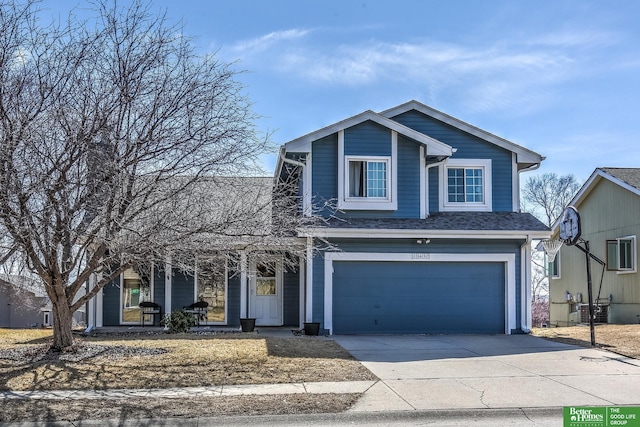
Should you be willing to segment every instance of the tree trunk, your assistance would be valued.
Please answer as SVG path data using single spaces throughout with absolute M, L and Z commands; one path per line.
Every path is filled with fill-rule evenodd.
M 59 350 L 72 346 L 73 342 L 72 329 L 72 313 L 70 311 L 66 298 L 62 297 L 58 297 L 58 301 L 52 301 L 53 329 L 53 338 L 52 349 Z

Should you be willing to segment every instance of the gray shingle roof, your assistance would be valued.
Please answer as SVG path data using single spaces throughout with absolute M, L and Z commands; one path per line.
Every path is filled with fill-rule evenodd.
M 328 221 L 327 227 L 338 229 L 375 229 L 398 230 L 442 230 L 447 231 L 451 230 L 486 231 L 549 231 L 548 227 L 532 215 L 528 213 L 506 212 L 440 212 L 432 213 L 427 219 L 361 218 L 353 219 L 333 218 Z
M 598 169 L 640 190 L 640 168 L 622 168 L 602 167 Z

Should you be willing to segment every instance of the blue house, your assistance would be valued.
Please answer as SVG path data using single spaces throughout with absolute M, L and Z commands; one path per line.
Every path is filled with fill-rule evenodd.
M 297 173 L 303 214 L 310 215 L 320 200 L 336 200 L 338 212 L 314 212 L 327 216 L 326 226 L 300 231 L 309 248 L 321 237 L 336 248 L 313 255 L 310 249 L 304 267 L 304 320 L 319 322 L 328 333 L 349 334 L 404 333 L 488 333 L 507 334 L 529 330 L 531 323 L 530 305 L 531 285 L 530 279 L 531 239 L 549 238 L 549 229 L 530 214 L 519 212 L 520 173 L 538 168 L 543 158 L 539 154 L 415 101 L 378 113 L 367 111 L 286 143 L 282 148 L 276 176 L 287 182 L 290 174 Z
M 532 151 L 415 101 L 379 113 L 367 111 L 283 144 L 273 180 L 256 178 L 244 188 L 251 194 L 283 194 L 278 189 L 291 186 L 301 216 L 325 218 L 318 225 L 297 229 L 294 237 L 300 250 L 283 253 L 277 245 L 237 245 L 232 256 L 196 256 L 196 274 L 182 274 L 170 262 L 149 267 L 146 274 L 133 271 L 123 275 L 120 282 L 104 288 L 89 309 L 89 323 L 98 326 L 136 324 L 139 320 L 138 301 L 153 300 L 169 311 L 203 299 L 210 303 L 203 324 L 237 326 L 241 317 L 256 318 L 256 325 L 301 327 L 304 322 L 319 322 L 326 332 L 340 334 L 437 333 L 469 333 L 508 334 L 528 331 L 531 325 L 530 302 L 531 240 L 548 238 L 551 230 L 531 215 L 519 212 L 520 173 L 538 168 L 544 157 Z

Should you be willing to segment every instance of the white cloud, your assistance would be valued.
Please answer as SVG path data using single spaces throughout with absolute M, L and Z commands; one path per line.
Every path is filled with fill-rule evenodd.
M 280 78 L 293 79 L 319 86 L 371 87 L 377 84 L 396 85 L 407 84 L 438 97 L 439 93 L 446 92 L 450 98 L 456 98 L 471 111 L 479 112 L 512 110 L 516 109 L 529 112 L 541 109 L 553 102 L 559 85 L 598 71 L 600 65 L 597 58 L 587 47 L 617 42 L 615 34 L 603 32 L 578 32 L 562 31 L 554 34 L 550 33 L 535 39 L 500 39 L 496 42 L 473 46 L 425 39 L 408 42 L 386 42 L 375 40 L 360 42 L 336 44 L 320 38 L 327 30 L 315 29 L 313 38 L 309 37 L 310 29 L 292 29 L 272 33 L 237 44 L 233 49 L 241 52 L 243 62 L 264 72 L 271 70 Z M 628 67 L 636 65 L 629 60 Z
M 232 46 L 232 50 L 245 53 L 254 53 L 266 50 L 278 43 L 282 41 L 287 41 L 299 39 L 305 37 L 309 32 L 309 30 L 303 29 L 290 29 L 288 30 L 276 31 L 259 37 L 247 40 L 241 41 Z

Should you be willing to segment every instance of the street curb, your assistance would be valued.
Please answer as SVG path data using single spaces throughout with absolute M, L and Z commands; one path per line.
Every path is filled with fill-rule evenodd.
M 500 425 L 500 420 L 507 418 L 518 418 L 531 421 L 530 418 L 563 421 L 563 407 L 545 407 L 541 408 L 496 408 L 474 409 L 420 410 L 408 411 L 352 412 L 317 414 L 260 415 L 244 416 L 229 416 L 190 418 L 162 418 L 121 420 L 123 419 L 91 420 L 68 422 L 55 421 L 39 422 L 0 423 L 0 427 L 69 427 L 118 426 L 125 427 L 154 426 L 209 427 L 230 426 L 263 425 L 296 426 L 304 425 L 302 420 L 315 423 L 324 422 L 335 425 L 348 423 L 359 425 L 369 422 L 397 421 L 450 422 L 458 422 L 471 419 L 479 421 L 487 421 L 496 420 L 496 425 Z

